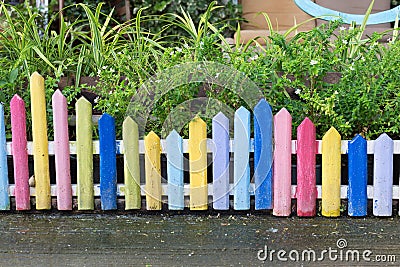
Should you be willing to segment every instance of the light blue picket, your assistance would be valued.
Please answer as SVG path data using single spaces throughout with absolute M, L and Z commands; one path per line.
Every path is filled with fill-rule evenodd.
M 101 206 L 102 210 L 112 210 L 117 209 L 117 184 L 116 161 L 116 146 L 115 121 L 113 117 L 106 113 L 100 117 L 98 124 L 99 126 L 99 138 L 100 160 L 100 190 Z
M 249 189 L 250 185 L 250 170 L 249 163 L 250 141 L 250 112 L 246 109 L 244 107 L 240 107 L 235 113 L 234 124 L 234 137 L 235 139 L 233 153 L 234 151 L 234 210 L 248 210 L 250 207 L 250 193 Z
M 229 210 L 229 120 L 221 111 L 212 119 L 212 137 L 214 145 L 213 162 L 213 208 L 216 210 Z
M 348 142 L 348 216 L 367 216 L 367 142 L 362 136 L 358 135 L 352 140 Z
M 374 143 L 374 182 L 373 205 L 373 214 L 376 216 L 392 216 L 392 199 L 393 193 L 392 189 L 393 183 L 393 141 L 388 135 L 384 133 L 377 138 Z
M 9 210 L 10 208 L 10 200 L 8 190 L 9 183 L 8 180 L 8 172 L 7 159 L 6 138 L 5 129 L 4 112 L 4 108 L 2 104 L 0 102 L 0 210 Z
M 166 137 L 167 165 L 168 189 L 168 208 L 171 210 L 184 210 L 184 190 L 183 177 L 184 173 L 183 162 L 183 141 L 181 136 L 174 130 Z
M 273 157 L 273 141 L 272 137 L 273 133 L 273 116 L 271 108 L 265 99 L 261 99 L 255 107 L 254 110 L 254 171 L 255 193 L 255 210 L 268 209 L 272 209 L 273 200 L 272 189 L 272 169 Z

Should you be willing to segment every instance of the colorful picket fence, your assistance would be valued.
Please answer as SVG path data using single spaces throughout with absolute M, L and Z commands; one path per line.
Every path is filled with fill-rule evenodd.
M 43 78 L 35 72 L 31 79 L 32 122 L 33 142 L 27 142 L 25 104 L 17 94 L 10 102 L 12 135 L 12 142 L 6 141 L 3 105 L 0 104 L 0 210 L 10 210 L 10 197 L 15 197 L 15 210 L 31 210 L 31 197 L 35 197 L 36 210 L 51 209 L 52 197 L 57 197 L 57 210 L 73 210 L 73 198 L 77 197 L 77 210 L 95 210 L 95 197 L 100 197 L 102 210 L 116 210 L 118 199 L 124 199 L 126 210 L 142 209 L 142 197 L 145 197 L 145 210 L 163 210 L 163 203 L 167 203 L 169 210 L 208 210 L 211 206 L 215 210 L 271 210 L 274 216 L 288 216 L 292 214 L 292 200 L 296 199 L 297 215 L 302 217 L 317 216 L 317 199 L 321 199 L 321 215 L 329 217 L 340 217 L 341 199 L 347 199 L 349 216 L 367 216 L 368 198 L 373 200 L 373 216 L 392 216 L 393 200 L 399 199 L 399 185 L 393 185 L 393 153 L 400 154 L 400 141 L 393 141 L 384 133 L 375 141 L 367 141 L 359 135 L 350 141 L 341 140 L 340 134 L 332 127 L 321 140 L 316 140 L 315 125 L 306 117 L 297 130 L 297 140 L 292 140 L 292 119 L 288 111 L 283 109 L 274 116 L 268 103 L 263 99 L 253 108 L 254 138 L 250 137 L 251 113 L 242 107 L 236 111 L 234 119 L 234 139 L 229 136 L 229 119 L 221 112 L 212 119 L 212 139 L 207 139 L 205 122 L 196 117 L 189 124 L 189 140 L 184 140 L 174 129 L 166 139 L 160 139 L 153 131 L 140 141 L 138 127 L 133 118 L 127 117 L 122 126 L 124 140 L 115 140 L 115 120 L 109 114 L 103 114 L 98 122 L 99 140 L 92 140 L 92 106 L 83 96 L 76 103 L 76 142 L 68 139 L 68 119 L 66 99 L 58 89 L 52 97 L 54 128 L 54 141 L 48 142 Z M 124 184 L 117 184 L 116 157 L 119 153 L 124 155 Z M 348 154 L 348 185 L 341 185 L 341 154 Z M 100 184 L 93 184 L 93 154 L 100 154 Z M 373 185 L 367 185 L 367 154 L 374 154 Z M 71 184 L 70 155 L 77 155 L 77 184 Z M 316 154 L 322 154 L 322 185 L 316 185 Z M 33 155 L 34 165 L 35 187 L 29 185 L 28 155 Z M 50 184 L 49 155 L 55 156 L 56 185 Z M 291 160 L 294 153 L 297 157 L 297 186 L 291 183 Z M 184 152 L 189 154 L 190 183 L 184 183 Z M 14 184 L 9 184 L 7 156 L 13 156 Z M 145 183 L 140 182 L 140 153 L 145 155 Z M 207 183 L 207 155 L 212 155 L 212 183 Z M 161 154 L 167 154 L 167 177 L 161 177 Z M 250 155 L 254 152 L 254 176 L 250 177 Z M 229 173 L 233 163 L 233 176 Z M 233 152 L 233 162 L 229 159 Z

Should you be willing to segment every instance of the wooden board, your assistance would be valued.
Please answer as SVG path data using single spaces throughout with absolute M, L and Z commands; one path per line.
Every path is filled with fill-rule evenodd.
M 161 210 L 162 206 L 161 173 L 161 169 L 160 156 L 161 158 L 160 149 L 160 139 L 154 132 L 150 132 L 144 139 L 145 145 L 145 160 L 146 192 L 146 210 Z
M 273 207 L 273 186 L 272 182 L 273 166 L 273 117 L 271 108 L 265 99 L 261 99 L 254 109 L 254 172 L 255 194 L 255 210 L 272 209 Z
M 116 144 L 115 121 L 113 117 L 106 113 L 101 116 L 99 120 L 99 130 L 100 152 L 100 176 L 101 206 L 102 210 L 113 210 L 117 209 L 117 182 L 116 159 Z
M 190 183 L 190 210 L 208 210 L 208 197 L 207 174 L 207 139 L 206 124 L 201 118 L 195 117 L 189 124 L 189 151 Z
M 341 158 L 341 139 L 340 135 L 333 126 L 323 137 L 322 142 L 322 215 L 328 217 L 335 217 L 340 216 L 340 198 Z
M 183 182 L 184 175 L 183 156 L 182 149 L 182 137 L 174 130 L 166 137 L 167 147 L 167 168 L 168 190 L 168 208 L 171 210 L 184 210 L 184 180 Z
M 9 185 L 8 180 L 8 169 L 7 160 L 6 141 L 4 112 L 4 108 L 2 104 L 0 102 L 0 210 L 9 210 L 10 208 L 10 200 L 8 190 Z
M 76 143 L 77 165 L 77 182 L 78 210 L 94 210 L 93 182 L 93 153 L 92 130 L 92 121 L 91 117 L 92 113 L 92 106 L 89 101 L 82 97 L 76 102 L 76 112 L 77 116 L 76 127 Z
M 250 167 L 249 163 L 250 141 L 250 112 L 246 109 L 244 107 L 240 107 L 235 113 L 234 124 L 234 137 L 235 139 L 233 151 L 234 149 L 234 210 L 246 210 L 250 209 L 250 187 L 249 189 L 250 181 Z
M 14 172 L 15 190 L 15 200 L 16 210 L 28 210 L 31 208 L 30 201 L 29 174 L 27 146 L 26 121 L 26 116 L 25 103 L 18 95 L 14 95 L 10 103 L 11 121 L 12 143 L 12 151 Z
M 314 125 L 309 118 L 305 118 L 302 123 L 298 126 L 297 131 L 297 187 L 296 191 L 297 205 L 297 215 L 301 217 L 311 217 L 316 215 L 316 200 L 317 196 L 316 183 L 316 130 Z
M 67 100 L 62 94 L 60 90 L 56 90 L 52 97 L 53 116 L 54 134 L 54 147 L 55 163 L 56 173 L 57 195 L 57 210 L 72 210 L 72 189 L 71 185 L 70 162 L 69 136 L 68 131 L 68 113 Z
M 137 124 L 131 117 L 127 117 L 123 123 L 123 134 L 124 156 L 124 168 L 125 200 L 125 210 L 137 209 L 141 209 L 141 201 L 140 178 L 139 148 L 139 133 Z
M 36 193 L 36 209 L 40 210 L 52 208 L 51 207 L 50 180 L 49 165 L 48 144 L 46 110 L 46 105 L 44 81 L 43 77 L 36 72 L 32 74 L 30 81 L 31 110 L 32 120 L 32 133 L 34 148 L 33 154 L 34 162 L 34 170 Z

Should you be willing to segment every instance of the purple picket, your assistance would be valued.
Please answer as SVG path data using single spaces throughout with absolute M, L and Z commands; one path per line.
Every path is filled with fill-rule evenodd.
M 274 140 L 275 146 L 274 150 L 273 187 L 273 215 L 278 216 L 289 216 L 291 213 L 291 138 L 292 118 L 289 112 L 284 107 L 274 116 Z
M 229 210 L 229 120 L 224 114 L 220 112 L 213 118 L 212 123 L 212 136 L 214 145 L 213 166 L 213 208 L 216 210 Z
M 393 183 L 393 141 L 388 135 L 384 133 L 375 140 L 374 145 L 374 179 L 373 206 L 373 214 L 376 216 L 392 216 L 392 201 L 393 193 L 392 189 Z
M 14 173 L 15 188 L 14 192 L 15 200 L 16 210 L 30 210 L 30 197 L 29 174 L 27 146 L 26 123 L 26 114 L 25 103 L 18 95 L 14 95 L 10 103 L 12 142 L 12 149 Z
M 56 173 L 57 195 L 57 210 L 72 210 L 72 189 L 71 185 L 70 162 L 69 136 L 68 131 L 68 117 L 67 100 L 62 94 L 60 90 L 56 90 L 52 97 L 53 116 L 54 132 L 54 147 L 55 163 Z
M 297 215 L 301 217 L 308 217 L 316 215 L 316 201 L 317 197 L 316 180 L 316 130 L 314 125 L 309 118 L 305 118 L 302 123 L 298 126 L 297 131 L 297 187 L 296 191 L 297 205 Z

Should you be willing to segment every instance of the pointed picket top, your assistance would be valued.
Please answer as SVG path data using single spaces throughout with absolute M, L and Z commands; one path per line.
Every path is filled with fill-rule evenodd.
M 151 140 L 160 140 L 160 137 L 153 131 L 151 131 L 146 137 L 146 139 Z
M 300 128 L 306 128 L 315 127 L 314 123 L 307 117 L 301 122 L 301 124 L 297 127 Z
M 363 143 L 367 141 L 359 134 L 358 134 L 350 141 L 348 141 L 352 144 Z
M 31 75 L 30 80 L 31 90 L 34 89 L 40 88 L 44 88 L 44 78 L 37 72 L 35 72 Z
M 204 121 L 204 120 L 201 119 L 201 117 L 197 116 L 195 117 L 190 121 L 189 126 L 190 128 L 190 125 L 196 124 L 200 125 L 204 125 L 205 128 L 206 124 Z
M 291 115 L 286 108 L 282 108 L 278 113 L 277 112 L 275 116 L 276 118 L 280 118 L 284 117 L 283 118 L 287 117 L 291 117 Z
M 393 140 L 385 133 L 381 134 L 375 141 L 377 143 L 383 143 L 383 144 L 387 143 L 391 143 Z
M 341 138 L 340 134 L 339 133 L 335 128 L 335 127 L 332 126 L 325 134 L 323 138 L 332 138 L 330 137 L 337 138 L 337 137 Z
M 53 101 L 57 99 L 63 100 L 65 99 L 66 101 L 66 98 L 58 88 L 53 94 L 52 97 Z
M 245 107 L 241 106 L 240 108 L 236 110 L 235 115 L 238 116 L 248 116 L 249 112 L 250 113 Z
M 272 110 L 270 104 L 263 98 L 261 99 L 260 99 L 256 106 L 255 106 L 253 110 L 254 110 L 254 113 L 257 113 L 257 111 L 262 111 L 271 113 L 272 116 Z
M 213 117 L 213 121 L 217 122 L 221 125 L 227 125 L 225 124 L 229 123 L 229 119 L 224 113 L 220 112 L 218 114 Z M 229 132 L 229 129 L 227 129 L 225 130 Z
M 99 119 L 99 120 L 98 124 L 99 123 L 114 122 L 115 122 L 115 121 L 114 117 L 107 113 L 103 113 Z
M 171 140 L 181 139 L 181 137 L 178 132 L 177 132 L 174 128 L 167 137 L 166 139 L 168 143 L 169 140 Z
M 22 98 L 17 94 L 15 94 L 12 98 L 10 102 L 11 105 L 13 105 L 13 103 L 24 102 Z

